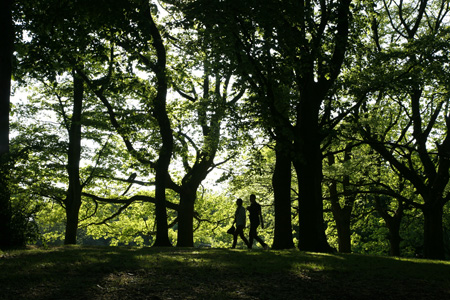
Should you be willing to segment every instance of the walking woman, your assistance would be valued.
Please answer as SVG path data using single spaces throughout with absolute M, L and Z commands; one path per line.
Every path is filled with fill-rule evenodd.
M 232 246 L 233 250 L 236 246 L 237 240 L 238 235 L 239 235 L 246 245 L 246 246 L 250 248 L 248 240 L 245 237 L 243 231 L 245 227 L 246 223 L 246 212 L 244 207 L 242 206 L 243 200 L 239 198 L 236 202 L 237 206 L 235 213 L 235 219 L 233 224 L 236 223 L 236 229 L 233 235 L 233 242 Z

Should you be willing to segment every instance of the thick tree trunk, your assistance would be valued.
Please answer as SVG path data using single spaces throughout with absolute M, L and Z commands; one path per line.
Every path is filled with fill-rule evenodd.
M 299 150 L 297 160 L 293 162 L 297 173 L 298 182 L 299 200 L 299 239 L 298 248 L 303 251 L 326 252 L 330 252 L 331 249 L 327 242 L 324 229 L 323 208 L 321 184 L 322 180 L 322 161 L 320 147 L 320 142 L 312 131 L 304 133 L 304 139 L 300 139 L 302 142 L 302 146 Z
M 81 155 L 81 121 L 83 97 L 84 91 L 83 80 L 74 71 L 74 94 L 73 98 L 74 102 L 73 107 L 73 112 L 69 132 L 68 166 L 67 166 L 69 181 L 69 185 L 66 198 L 66 221 L 65 244 L 76 244 L 77 235 L 79 210 L 81 206 L 81 199 L 80 168 L 79 164 Z
M 0 248 L 12 246 L 13 240 L 10 226 L 11 222 L 10 192 L 8 187 L 9 177 L 9 169 L 8 165 L 9 155 L 9 124 L 10 102 L 10 92 L 12 68 L 13 39 L 14 33 L 12 19 L 12 0 L 2 0 L 0 6 L 0 28 L 2 28 L 0 36 Z
M 13 31 L 11 11 L 12 9 L 12 0 L 3 0 L 0 5 L 0 28 L 2 28 L 0 42 L 0 155 L 7 154 L 9 151 L 9 123 L 10 101 L 10 92 L 12 69 L 13 39 L 14 32 Z
M 215 157 L 215 152 L 214 148 L 211 152 L 199 154 L 204 160 L 197 161 L 190 171 L 185 175 L 182 181 L 182 185 L 179 189 L 178 192 L 180 196 L 180 201 L 178 213 L 178 224 L 177 247 L 194 247 L 194 227 L 193 229 L 195 210 L 194 208 L 197 197 L 197 190 L 201 183 L 206 177 Z
M 196 198 L 196 189 L 182 189 L 180 196 L 180 204 L 178 214 L 178 228 L 177 243 L 177 247 L 194 247 L 193 229 L 194 211 L 194 206 Z
M 295 163 L 298 180 L 299 200 L 299 239 L 298 248 L 303 251 L 324 252 L 328 252 L 331 250 L 327 242 L 324 230 L 323 207 L 321 193 L 321 188 L 320 184 L 321 180 L 317 170 L 322 167 L 320 163 L 312 157 L 306 156 L 303 163 Z
M 400 222 L 396 222 L 396 224 L 392 224 L 388 226 L 389 232 L 390 251 L 390 255 L 399 257 L 400 255 L 400 243 L 402 239 L 401 240 L 400 231 Z
M 77 235 L 79 216 L 79 211 L 81 203 L 78 203 L 77 198 L 76 192 L 70 191 L 67 193 L 72 193 L 67 199 L 68 204 L 66 206 L 66 220 L 65 237 L 64 244 L 67 245 L 76 244 L 77 240 Z
M 445 259 L 445 251 L 443 237 L 443 224 L 442 220 L 443 214 L 443 207 L 436 200 L 433 205 L 426 205 L 423 210 L 424 216 L 424 257 L 431 259 Z
M 350 222 L 350 218 L 341 216 L 339 216 L 344 218 L 337 218 L 336 221 L 338 236 L 338 242 L 339 252 L 342 253 L 351 253 L 351 235 Z
M 274 191 L 275 224 L 274 235 L 274 239 L 272 247 L 274 249 L 289 249 L 295 247 L 293 241 L 291 215 L 291 199 L 290 195 L 291 191 L 291 159 L 289 155 L 289 151 L 278 140 L 275 151 L 276 155 L 276 159 L 275 168 L 272 179 L 272 183 Z
M 302 89 L 302 93 L 297 113 L 297 119 L 298 121 L 294 146 L 296 156 L 292 159 L 297 175 L 298 181 L 299 203 L 299 239 L 298 248 L 303 251 L 326 252 L 332 251 L 326 239 L 324 227 L 322 190 L 322 166 L 321 137 L 319 129 L 319 111 L 320 105 L 327 89 L 320 86 L 313 88 L 314 84 L 311 77 L 308 83 Z
M 166 189 L 166 182 L 168 167 L 170 160 L 166 156 L 160 154 L 157 164 L 155 180 L 156 181 L 155 192 L 155 204 L 156 226 L 157 230 L 156 235 L 155 242 L 153 246 L 158 247 L 168 247 L 172 246 L 168 234 L 167 213 L 165 201 L 166 201 L 165 193 Z M 164 151 L 164 146 L 160 151 Z

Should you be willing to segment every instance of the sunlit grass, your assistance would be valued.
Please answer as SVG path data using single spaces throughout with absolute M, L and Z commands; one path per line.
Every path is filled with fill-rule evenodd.
M 45 249 L 36 248 L 4 252 L 0 256 L 0 299 L 208 299 L 293 299 L 295 295 L 306 295 L 301 299 L 365 299 L 369 298 L 414 299 L 423 298 L 431 299 L 437 297 L 450 298 L 450 262 L 368 256 L 363 255 L 307 253 L 295 250 L 275 251 L 252 250 L 155 248 L 93 247 L 70 246 Z

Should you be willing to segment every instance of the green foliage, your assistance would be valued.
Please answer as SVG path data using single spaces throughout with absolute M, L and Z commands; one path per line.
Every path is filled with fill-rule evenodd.
M 65 213 L 64 209 L 60 206 L 49 201 L 45 201 L 42 205 L 39 211 L 36 216 L 36 221 L 39 227 L 40 231 L 40 242 L 44 245 L 49 245 L 54 244 L 61 245 L 64 239 L 65 221 Z
M 11 244 L 17 247 L 20 246 L 24 246 L 28 244 L 33 244 L 37 242 L 39 238 L 39 230 L 38 225 L 36 222 L 36 214 L 39 209 L 35 202 L 30 199 L 25 198 L 23 194 L 21 195 L 17 194 L 13 188 L 11 199 L 11 220 L 9 228 L 11 232 Z
M 348 46 L 340 74 L 333 73 L 333 47 L 338 41 L 332 37 L 337 30 L 337 3 L 327 1 L 328 11 L 321 11 L 316 2 L 300 9 L 298 1 L 251 1 L 244 5 L 239 1 L 165 1 L 169 15 L 159 20 L 168 55 L 166 73 L 169 83 L 167 110 L 175 140 L 170 172 L 173 183 L 179 186 L 197 176 L 204 176 L 220 165 L 218 180 L 222 190 L 197 189 L 194 219 L 194 246 L 229 247 L 232 235 L 226 234 L 235 209 L 234 200 L 239 197 L 247 201 L 250 194 L 255 193 L 262 206 L 266 228 L 258 230 L 265 241 L 272 244 L 274 222 L 272 179 L 274 162 L 273 139 L 282 136 L 292 139 L 293 129 L 303 119 L 297 119 L 296 102 L 304 91 L 299 89 L 305 70 L 312 66 L 312 83 L 338 76 L 320 106 L 320 134 L 324 162 L 329 154 L 334 154 L 337 162 L 323 167 L 323 198 L 330 199 L 330 184 L 336 183 L 340 207 L 353 204 L 350 223 L 352 252 L 387 256 L 389 231 L 385 217 L 377 210 L 375 198 L 382 198 L 381 209 L 391 218 L 403 204 L 405 208 L 400 228 L 401 256 L 423 255 L 423 206 L 427 201 L 423 186 L 448 176 L 448 167 L 434 179 L 430 175 L 446 163 L 449 105 L 449 37 L 448 8 L 440 1 L 429 1 L 421 17 L 415 2 L 387 3 L 368 1 L 353 3 Z M 154 170 L 150 162 L 155 162 L 162 140 L 154 113 L 157 81 L 153 71 L 157 59 L 146 24 L 138 10 L 139 1 L 20 1 L 15 9 L 17 35 L 15 77 L 19 86 L 28 91 L 29 99 L 12 103 L 11 148 L 22 157 L 14 162 L 12 195 L 13 224 L 21 243 L 60 243 L 64 235 L 64 202 L 68 186 L 67 155 L 73 100 L 73 71 L 83 73 L 85 92 L 82 115 L 82 153 L 80 177 L 84 192 L 112 200 L 126 200 L 133 195 L 153 195 Z M 128 205 L 96 200 L 84 195 L 80 213 L 80 243 L 148 246 L 153 244 L 155 203 L 138 202 Z M 337 249 L 338 243 L 336 225 L 329 201 L 324 202 L 328 242 Z M 173 244 L 177 241 L 177 211 L 168 209 L 169 236 Z M 109 101 L 121 128 L 113 128 L 98 93 Z M 450 182 L 439 183 L 439 205 L 449 201 Z M 448 202 L 444 207 L 444 240 L 450 235 Z M 179 205 L 179 189 L 165 191 L 168 201 Z M 292 205 L 293 224 L 298 224 L 297 209 Z M 326 14 L 329 22 L 324 28 L 319 21 Z M 138 175 L 132 184 L 125 179 L 134 173 Z M 346 147 L 352 147 L 349 160 L 344 155 Z M 299 197 L 293 189 L 290 199 L 295 200 Z M 421 94 L 417 102 L 411 102 L 415 94 Z M 196 169 L 208 163 L 201 173 Z M 305 19 L 299 22 L 299 10 Z M 280 114 L 273 118 L 271 109 Z M 155 15 L 159 9 L 152 4 Z
M 234 219 L 234 214 L 235 206 L 234 199 L 226 197 L 222 194 L 218 195 L 211 191 L 205 191 L 198 195 L 198 199 L 196 203 L 195 210 L 197 215 L 194 224 L 194 246 L 199 247 L 228 248 L 231 246 L 232 236 L 226 233 Z

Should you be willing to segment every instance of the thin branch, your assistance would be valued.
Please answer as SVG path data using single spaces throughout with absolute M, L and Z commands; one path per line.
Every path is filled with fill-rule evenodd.
M 90 198 L 96 201 L 107 203 L 116 204 L 132 204 L 133 202 L 137 202 L 139 201 L 147 203 L 154 203 L 156 202 L 155 198 L 150 196 L 144 195 L 136 195 L 131 197 L 127 199 L 111 198 L 104 198 L 91 194 L 83 192 L 82 195 Z M 166 207 L 174 210 L 177 211 L 179 210 L 179 205 L 166 200 Z

